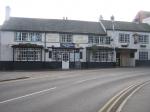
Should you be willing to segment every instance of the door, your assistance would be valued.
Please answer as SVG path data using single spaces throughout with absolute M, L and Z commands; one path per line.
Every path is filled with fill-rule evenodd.
M 62 53 L 62 69 L 69 69 L 69 53 Z
M 125 67 L 129 67 L 130 65 L 130 57 L 128 56 L 130 56 L 128 52 L 122 52 L 120 56 L 120 66 Z

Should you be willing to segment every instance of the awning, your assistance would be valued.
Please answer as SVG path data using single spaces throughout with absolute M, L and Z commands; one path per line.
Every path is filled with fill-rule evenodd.
M 24 44 L 17 44 L 11 46 L 14 48 L 43 48 L 43 46 L 41 45 L 33 44 L 28 43 Z
M 87 50 L 91 50 L 95 49 L 100 50 L 113 50 L 113 48 L 112 47 L 102 46 L 92 46 L 90 47 L 86 47 Z
M 116 52 L 137 52 L 137 49 L 125 48 L 115 48 Z

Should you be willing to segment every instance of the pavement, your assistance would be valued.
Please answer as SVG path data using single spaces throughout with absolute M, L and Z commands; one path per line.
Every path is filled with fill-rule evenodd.
M 114 68 L 110 69 L 100 69 L 88 70 L 66 71 L 42 71 L 14 72 L 1 72 L 1 76 L 10 76 L 8 75 L 17 76 L 30 76 L 30 78 L 23 80 L 12 81 L 8 81 L 4 83 L 0 81 L 0 112 L 57 112 L 98 112 L 112 97 L 125 88 L 135 83 L 143 81 L 150 80 L 150 69 L 146 68 Z M 130 110 L 125 112 L 131 112 Z
M 8 81 L 17 80 L 25 79 L 30 78 L 38 78 L 42 77 L 40 78 L 45 77 L 59 77 L 61 74 L 61 76 L 65 74 L 66 74 L 66 70 L 65 72 L 63 71 L 0 71 L 0 82 Z

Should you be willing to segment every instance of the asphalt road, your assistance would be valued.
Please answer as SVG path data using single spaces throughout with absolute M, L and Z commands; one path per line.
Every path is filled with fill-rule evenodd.
M 138 91 L 130 97 L 130 100 L 129 98 L 126 104 L 125 104 L 122 110 L 122 112 L 150 112 L 150 84 L 147 84 Z
M 86 70 L 55 72 L 52 74 L 59 76 L 54 78 L 48 77 L 28 79 L 19 81 L 12 81 L 8 82 L 0 83 L 0 112 L 98 112 L 100 108 L 101 108 L 105 105 L 107 101 L 120 91 L 129 86 L 140 81 L 145 81 L 150 80 L 150 68 L 114 68 L 112 69 L 104 69 Z M 131 112 L 130 110 L 125 112 Z

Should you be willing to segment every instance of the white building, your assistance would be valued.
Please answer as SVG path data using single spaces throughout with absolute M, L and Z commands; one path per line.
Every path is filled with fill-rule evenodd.
M 112 24 L 112 21 L 101 20 L 100 22 L 79 21 L 71 20 L 45 19 L 25 18 L 18 18 L 12 17 L 7 20 L 4 23 L 1 27 L 0 38 L 0 69 L 55 69 L 84 68 L 97 68 L 104 67 L 125 66 L 139 66 L 145 64 L 150 65 L 150 46 L 149 42 L 150 32 L 150 25 L 142 23 L 138 24 L 130 22 L 122 22 L 114 21 Z
M 127 22 L 119 21 L 112 21 L 102 20 L 102 22 L 105 27 L 107 31 L 107 35 L 113 37 L 113 38 L 115 42 L 115 48 L 121 49 L 117 51 L 116 52 L 116 60 L 120 66 L 135 66 L 133 65 L 139 66 L 143 66 L 150 65 L 150 38 L 150 27 L 148 24 L 144 23 Z M 114 26 L 114 31 L 113 28 L 113 24 Z

